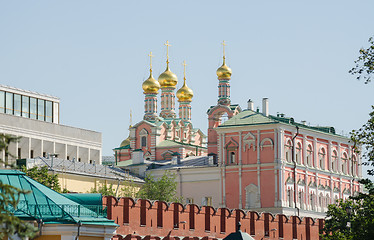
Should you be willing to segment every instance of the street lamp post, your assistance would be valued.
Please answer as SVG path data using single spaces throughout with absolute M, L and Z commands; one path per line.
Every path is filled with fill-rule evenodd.
M 352 207 L 348 206 L 345 208 L 345 209 L 348 216 L 347 228 L 348 228 L 350 232 L 351 229 L 351 221 Z

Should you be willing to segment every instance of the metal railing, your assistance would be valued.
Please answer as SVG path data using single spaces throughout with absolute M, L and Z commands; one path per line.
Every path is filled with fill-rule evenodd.
M 31 204 L 26 201 L 20 201 L 18 204 L 16 209 L 9 209 L 13 212 L 22 212 L 25 214 L 38 218 L 54 218 L 59 219 L 68 218 L 69 216 L 76 217 L 96 217 L 94 218 L 103 217 L 107 218 L 107 209 L 101 205 L 85 205 L 61 204 L 58 205 L 54 203 L 46 204 Z

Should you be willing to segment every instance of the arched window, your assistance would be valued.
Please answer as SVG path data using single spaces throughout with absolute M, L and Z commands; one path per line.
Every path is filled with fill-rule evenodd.
M 306 155 L 307 159 L 307 165 L 309 166 L 313 166 L 313 153 L 312 146 L 310 145 L 308 145 L 307 150 L 307 157 Z
M 353 176 L 357 176 L 357 163 L 356 156 L 352 156 L 351 167 L 352 165 L 352 174 Z
M 292 191 L 293 190 L 289 189 L 287 191 L 287 198 L 289 205 L 289 207 L 292 207 Z
M 301 209 L 303 209 L 304 203 L 304 195 L 302 191 L 299 191 L 299 199 L 298 199 L 299 201 L 299 205 Z
M 299 141 L 296 145 L 296 154 L 295 158 L 296 156 L 296 161 L 298 164 L 302 164 L 302 147 L 300 142 Z
M 342 156 L 341 162 L 342 166 L 342 173 L 347 174 L 348 174 L 348 169 L 347 164 L 348 166 L 348 160 L 347 153 L 344 152 Z
M 321 148 L 319 152 L 319 166 L 321 169 L 325 169 L 325 159 L 326 153 L 324 148 Z
M 314 201 L 315 201 L 314 193 L 310 193 L 310 203 L 309 203 L 311 207 L 312 211 L 313 210 L 315 209 L 315 205 Z
M 236 163 L 235 162 L 236 159 L 235 158 L 235 152 L 230 152 L 230 164 Z
M 228 120 L 228 115 L 226 112 L 222 114 L 220 118 L 220 124 L 222 124 L 226 121 Z
M 141 139 L 141 147 L 146 147 L 147 145 L 147 137 L 146 136 L 142 136 Z
M 338 159 L 338 158 L 336 150 L 333 150 L 332 155 L 332 168 L 331 170 L 335 172 L 337 171 Z
M 147 130 L 143 128 L 140 132 L 139 134 L 140 138 L 140 143 L 141 147 L 146 147 L 147 145 L 147 140 L 148 132 Z
M 245 208 L 248 209 L 252 208 L 256 208 L 260 207 L 260 205 L 258 195 L 258 188 L 256 185 L 252 184 L 251 184 L 245 187 L 246 194 L 246 203 Z
M 287 162 L 291 162 L 292 154 L 292 149 L 291 151 L 292 145 L 292 144 L 290 140 L 289 139 L 286 143 L 285 148 L 285 159 Z

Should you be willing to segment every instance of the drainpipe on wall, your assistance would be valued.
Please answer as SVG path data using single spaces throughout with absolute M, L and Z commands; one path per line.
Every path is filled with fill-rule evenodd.
M 182 197 L 183 196 L 182 193 L 182 181 L 181 177 L 183 177 L 181 175 L 180 168 L 177 168 L 177 171 L 179 179 L 179 193 L 180 191 L 179 196 Z
M 42 219 L 38 219 L 37 222 L 38 223 L 39 235 L 40 237 L 42 234 L 42 227 L 44 224 Z
M 299 134 L 299 128 L 300 127 L 296 126 L 296 131 L 297 131 L 295 135 L 292 139 L 292 161 L 294 165 L 294 174 L 293 178 L 294 182 L 294 201 L 295 207 L 297 211 L 297 216 L 299 216 L 299 210 L 300 210 L 297 206 L 296 195 L 297 191 L 296 186 L 297 188 L 296 177 L 296 163 L 294 154 L 295 152 L 295 139 Z
M 118 178 L 117 181 L 118 179 L 117 189 L 116 190 L 115 197 L 117 197 L 118 192 L 121 180 Z
M 80 232 L 80 228 L 82 225 L 83 224 L 79 221 L 77 224 L 78 226 L 77 237 L 76 235 L 75 240 L 79 240 Z

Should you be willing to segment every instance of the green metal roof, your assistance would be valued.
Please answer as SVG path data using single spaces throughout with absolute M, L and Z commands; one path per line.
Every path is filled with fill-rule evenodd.
M 114 150 L 118 150 L 125 149 L 130 149 L 130 144 L 120 147 L 112 149 Z
M 218 127 L 238 126 L 241 125 L 249 125 L 266 124 L 277 123 L 277 121 L 267 117 L 262 114 L 261 113 L 250 110 L 245 110 L 232 117 L 232 118 L 226 121 Z
M 15 209 L 9 206 L 14 215 L 22 219 L 31 219 L 35 220 L 40 219 L 45 223 L 79 223 L 112 226 L 117 226 L 114 221 L 106 219 L 106 209 L 103 208 L 102 202 L 97 205 L 83 205 L 66 197 L 62 194 L 58 193 L 47 187 L 26 176 L 25 173 L 15 170 L 0 170 L 0 181 L 5 184 L 8 184 L 25 191 L 30 192 L 27 194 L 21 194 L 19 198 L 19 203 Z
M 249 125 L 271 124 L 282 123 L 300 127 L 301 128 L 313 130 L 326 133 L 337 135 L 333 127 L 313 126 L 309 126 L 304 124 L 295 122 L 292 117 L 282 117 L 269 115 L 268 117 L 259 112 L 250 110 L 246 110 L 239 113 L 219 126 L 217 127 L 221 128 L 234 126 Z
M 206 147 L 202 147 L 197 145 L 195 145 L 184 143 L 179 142 L 170 140 L 165 140 L 156 145 L 157 148 L 166 147 L 176 147 L 187 146 L 196 147 L 204 149 L 206 149 Z

